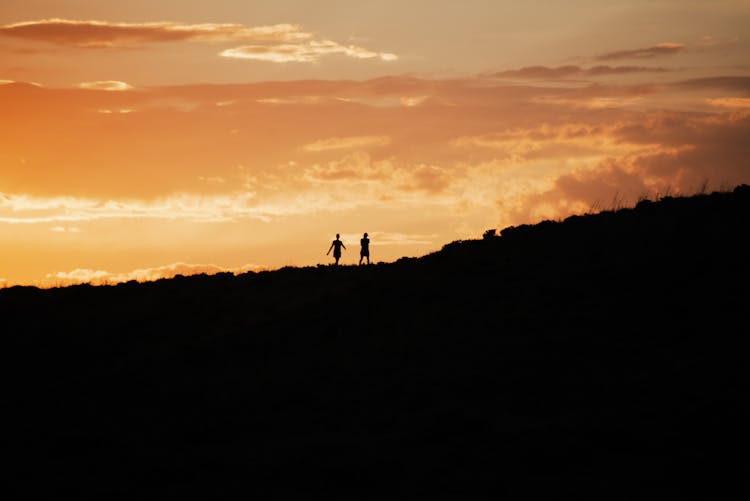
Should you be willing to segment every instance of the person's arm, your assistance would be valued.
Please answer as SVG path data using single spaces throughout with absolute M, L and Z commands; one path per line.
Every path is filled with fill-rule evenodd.
M 342 249 L 346 249 L 345 245 L 344 245 L 342 241 L 341 246 L 344 248 Z
M 333 247 L 333 243 L 332 243 L 327 252 L 326 255 L 329 255 L 330 252 Z

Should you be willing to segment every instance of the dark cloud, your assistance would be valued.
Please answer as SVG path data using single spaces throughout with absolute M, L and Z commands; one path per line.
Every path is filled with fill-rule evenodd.
M 659 67 L 625 66 L 616 66 L 600 65 L 585 69 L 583 72 L 586 76 L 617 75 L 635 73 L 655 73 L 672 71 L 670 69 Z
M 494 76 L 502 78 L 506 77 L 513 78 L 549 79 L 557 79 L 580 74 L 583 70 L 577 66 L 570 65 L 553 68 L 544 66 L 531 66 L 522 68 L 515 70 L 509 70 L 496 73 Z
M 712 90 L 720 90 L 745 93 L 750 95 L 750 77 L 740 76 L 717 76 L 704 78 L 690 79 L 675 83 L 674 86 L 686 89 L 701 90 L 707 89 Z
M 632 161 L 643 177 L 657 177 L 677 183 L 676 187 L 687 192 L 706 179 L 715 187 L 725 185 L 732 186 L 747 181 L 750 171 L 750 114 L 735 115 L 729 114 L 720 119 L 715 118 L 694 118 L 681 127 L 661 131 L 660 135 L 664 143 L 674 145 L 672 149 L 667 148 L 653 155 L 645 154 Z
M 654 146 L 632 154 L 609 158 L 603 161 L 594 169 L 566 174 L 558 178 L 554 189 L 543 195 L 540 201 L 569 200 L 591 205 L 596 204 L 606 209 L 611 198 L 618 197 L 622 203 L 632 205 L 641 197 L 655 195 L 654 190 L 661 193 L 669 192 L 693 194 L 705 183 L 712 189 L 722 189 L 745 183 L 750 179 L 750 144 L 747 140 L 750 135 L 750 114 L 730 114 L 707 116 L 701 114 L 671 113 L 660 117 L 645 117 L 642 121 L 621 126 L 612 133 L 622 141 L 633 144 L 650 144 Z
M 662 43 L 651 47 L 628 50 L 616 51 L 603 54 L 596 56 L 595 59 L 601 61 L 608 60 L 631 59 L 646 59 L 660 56 L 676 54 L 686 48 L 684 44 L 668 43 Z
M 616 204 L 620 200 L 633 202 L 637 197 L 647 195 L 650 190 L 640 175 L 626 170 L 612 160 L 607 160 L 601 164 L 599 168 L 595 170 L 563 175 L 556 180 L 553 199 L 572 200 L 585 203 L 591 207 L 598 206 L 604 209 Z M 608 197 L 603 200 L 599 197 Z
M 30 40 L 42 41 L 56 44 L 90 48 L 155 41 L 167 41 L 186 40 L 195 35 L 187 30 L 180 31 L 169 29 L 169 25 L 161 24 L 115 24 L 91 21 L 47 20 L 33 22 L 13 24 L 0 27 L 0 34 Z
M 614 153 L 589 168 L 577 169 L 561 174 L 548 191 L 523 193 L 521 200 L 498 198 L 496 204 L 505 222 L 521 221 L 534 222 L 544 218 L 566 217 L 571 214 L 632 206 L 643 198 L 657 198 L 666 194 L 693 194 L 697 192 L 729 189 L 740 184 L 747 184 L 750 176 L 750 112 L 737 112 L 716 114 L 651 111 L 625 120 L 606 131 L 625 148 L 619 153 Z M 539 206 L 546 208 L 543 214 L 538 211 Z
M 515 70 L 509 70 L 495 73 L 494 76 L 500 78 L 517 78 L 540 79 L 560 79 L 573 76 L 596 76 L 617 75 L 635 73 L 662 72 L 671 71 L 665 68 L 655 67 L 629 66 L 614 66 L 602 65 L 586 68 L 573 65 L 568 65 L 557 67 L 535 66 L 526 67 Z

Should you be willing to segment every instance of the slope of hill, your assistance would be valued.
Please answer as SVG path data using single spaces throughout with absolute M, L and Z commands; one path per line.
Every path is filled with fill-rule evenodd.
M 583 499 L 673 498 L 685 495 L 706 499 L 745 499 L 748 493 L 747 427 L 749 266 L 750 186 L 726 192 L 641 202 L 633 208 L 503 229 L 498 236 L 450 243 L 437 253 L 373 266 L 288 268 L 270 272 L 183 277 L 149 283 L 94 287 L 86 285 L 47 290 L 25 287 L 0 290 L 7 424 L 4 445 L 13 490 L 20 495 L 127 497 L 191 495 L 324 495 L 354 499 L 539 497 L 550 495 Z

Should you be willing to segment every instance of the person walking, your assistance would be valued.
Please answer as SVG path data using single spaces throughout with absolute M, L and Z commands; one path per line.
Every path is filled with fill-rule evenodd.
M 362 239 L 360 241 L 361 246 L 359 264 L 361 266 L 363 258 L 366 258 L 367 264 L 370 264 L 369 253 L 369 245 L 370 241 L 366 232 L 365 232 Z
M 338 266 L 341 255 L 341 249 L 347 249 L 343 243 L 340 239 L 340 235 L 336 233 L 336 239 L 332 241 L 331 245 L 326 255 L 329 255 L 333 248 L 333 256 L 335 259 L 335 265 Z

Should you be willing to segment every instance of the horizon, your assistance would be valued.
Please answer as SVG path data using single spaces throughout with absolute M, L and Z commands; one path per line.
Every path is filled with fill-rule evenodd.
M 120 276 L 111 274 L 55 282 L 51 281 L 44 284 L 15 284 L 11 286 L 0 282 L 0 290 L 10 288 L 31 288 L 53 290 L 76 286 L 107 287 L 133 283 L 144 284 L 180 278 L 199 278 L 217 275 L 232 275 L 233 277 L 280 272 L 288 270 L 358 269 L 374 267 L 378 268 L 407 261 L 416 261 L 442 254 L 447 249 L 460 245 L 498 239 L 505 236 L 506 230 L 510 236 L 520 230 L 537 229 L 541 231 L 549 227 L 549 223 L 564 224 L 573 220 L 607 214 L 621 214 L 625 212 L 638 212 L 644 202 L 660 205 L 665 202 L 680 200 L 691 202 L 706 198 L 746 196 L 750 185 L 744 183 L 731 187 L 723 187 L 716 190 L 708 191 L 704 188 L 693 194 L 667 192 L 653 197 L 642 197 L 633 205 L 624 204 L 622 199 L 613 199 L 610 206 L 600 206 L 584 213 L 572 214 L 565 218 L 550 219 L 500 228 L 489 228 L 480 236 L 444 242 L 439 249 L 417 256 L 402 256 L 391 261 L 349 262 L 344 261 L 303 265 L 285 265 L 273 268 L 267 267 L 247 267 L 236 269 L 225 269 L 212 265 L 191 265 L 187 263 L 176 263 L 159 270 L 137 270 Z M 337 235 L 343 239 L 354 235 Z M 648 214 L 653 209 L 647 209 L 641 214 Z M 707 212 L 703 216 L 712 217 Z
M 0 110 L 0 286 L 66 284 L 166 278 L 179 274 L 253 271 L 332 263 L 325 253 L 337 232 L 347 246 L 340 264 L 357 264 L 361 234 L 369 233 L 372 263 L 428 254 L 453 241 L 480 237 L 485 230 L 562 218 L 612 204 L 633 205 L 639 198 L 712 191 L 750 182 L 750 44 L 743 31 L 750 21 L 748 2 L 539 2 L 532 5 L 474 0 L 463 2 L 362 3 L 281 1 L 247 4 L 238 0 L 140 2 L 119 5 L 97 2 L 7 0 L 0 11 Z

